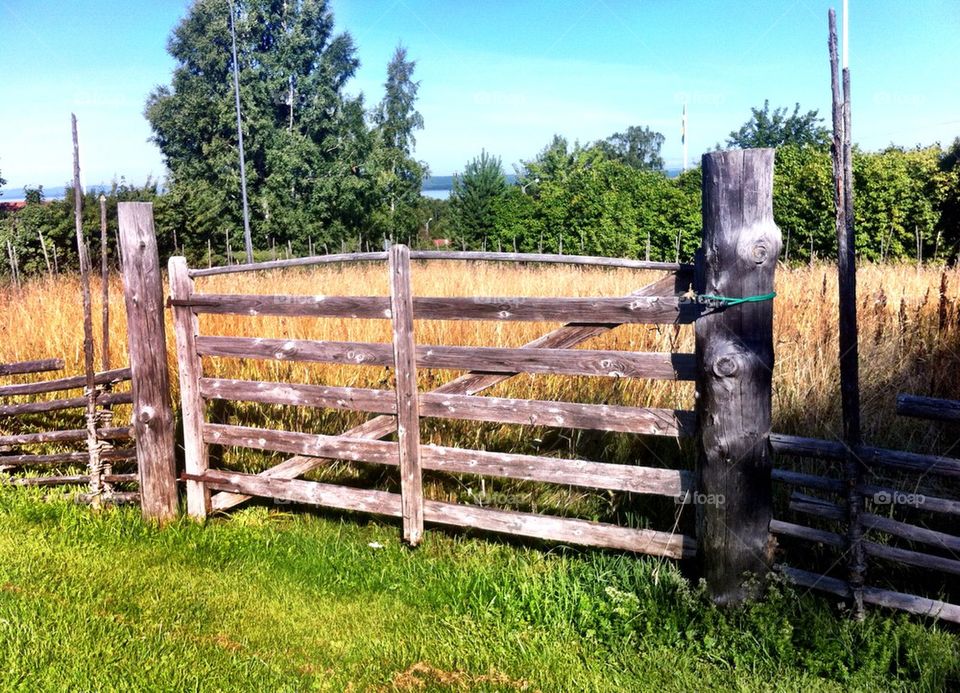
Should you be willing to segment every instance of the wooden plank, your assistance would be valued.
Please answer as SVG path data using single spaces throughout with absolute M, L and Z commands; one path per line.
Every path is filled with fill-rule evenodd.
M 960 605 L 955 605 L 941 601 L 864 585 L 863 590 L 863 602 L 904 611 L 917 615 L 934 618 L 960 624 Z M 846 582 L 838 579 L 806 571 L 781 564 L 777 566 L 777 570 L 787 577 L 793 583 L 800 586 L 823 591 L 845 598 L 850 598 L 850 591 Z
M 32 477 L 10 479 L 8 483 L 14 486 L 43 486 L 66 485 L 85 485 L 89 483 L 89 475 L 67 475 Z M 107 483 L 136 483 L 138 476 L 135 474 L 105 474 L 102 479 Z
M 456 370 L 473 370 L 494 373 L 535 373 L 616 377 L 628 377 L 691 380 L 694 375 L 694 360 L 691 354 L 679 354 L 567 349 L 416 345 L 417 367 Z M 392 366 L 391 345 L 365 342 L 330 342 L 218 336 L 201 336 L 196 339 L 198 353 L 202 356 L 333 363 L 356 365 Z
M 0 446 L 17 446 L 43 443 L 84 441 L 88 438 L 86 429 L 67 430 L 0 436 Z M 130 438 L 133 430 L 129 427 L 99 428 L 97 434 L 99 440 L 113 440 Z M 0 461 L 7 458 L 0 457 Z
M 88 402 L 86 396 L 64 399 L 32 402 L 8 405 L 0 405 L 0 417 L 11 417 L 26 414 L 39 413 L 86 407 Z M 101 395 L 96 399 L 99 406 L 110 406 L 132 403 L 132 393 L 110 393 Z
M 552 349 L 569 349 L 619 326 L 615 323 L 607 324 L 586 324 L 568 323 L 526 344 L 523 348 Z M 476 394 L 512 377 L 517 373 L 498 374 L 479 372 L 473 372 L 458 377 L 432 391 L 437 394 Z M 324 460 L 311 457 L 296 456 L 260 474 L 274 478 L 293 479 L 324 464 Z M 687 270 L 659 279 L 635 291 L 633 295 L 642 296 L 684 292 L 688 287 L 691 273 Z M 349 430 L 344 435 L 373 439 L 385 437 L 395 431 L 395 418 L 391 416 L 379 416 Z M 211 498 L 211 507 L 215 510 L 225 510 L 247 500 L 242 494 L 221 493 Z
M 198 317 L 188 308 L 175 305 L 172 310 L 179 375 L 184 442 L 184 458 L 186 472 L 200 476 L 208 467 L 208 449 L 204 442 L 202 429 L 205 418 L 205 403 L 200 394 L 199 380 L 202 376 L 202 363 L 197 351 L 196 341 L 199 331 Z M 171 302 L 192 300 L 193 280 L 189 277 L 186 259 L 182 257 L 171 257 L 168 263 Z M 202 520 L 207 516 L 209 508 L 209 493 L 200 482 L 188 481 L 186 487 L 188 515 L 195 519 Z
M 960 575 L 960 560 L 953 559 L 927 554 L 892 546 L 864 540 L 863 545 L 865 553 L 870 556 L 917 567 L 949 573 L 955 575 Z
M 846 545 L 846 540 L 837 533 L 779 520 L 773 519 L 770 524 L 770 533 L 787 536 L 813 542 L 825 544 L 833 547 L 843 549 Z
M 41 394 L 83 388 L 87 382 L 85 376 L 81 375 L 40 382 L 0 386 L 0 397 L 8 397 Z M 115 384 L 131 379 L 131 370 L 127 368 L 121 368 L 96 374 L 95 381 L 96 385 Z
M 538 426 L 614 431 L 676 437 L 694 435 L 695 418 L 692 412 L 654 408 L 620 406 L 430 393 L 423 393 L 418 396 L 421 416 L 486 421 Z M 392 414 L 396 414 L 396 405 L 389 393 L 380 390 L 235 380 L 201 379 L 200 394 L 205 398 L 281 405 L 314 406 Z
M 865 530 L 876 530 L 914 542 L 922 543 L 960 553 L 960 537 L 896 520 L 892 518 L 864 512 L 861 519 Z
M 189 270 L 189 276 L 193 278 L 217 275 L 311 266 L 326 264 L 367 261 L 383 261 L 387 259 L 387 252 L 373 252 L 371 253 L 346 253 L 281 260 L 206 268 Z
M 61 370 L 65 367 L 63 359 L 56 358 L 54 359 L 49 359 L 0 364 L 0 376 L 6 376 L 24 374 L 28 374 Z
M 422 477 L 420 457 L 420 440 L 419 405 L 416 356 L 414 334 L 414 312 L 410 271 L 410 252 L 408 246 L 396 244 L 390 248 L 388 265 L 390 290 L 390 306 L 392 317 L 392 340 L 394 361 L 398 448 L 401 486 L 401 502 L 404 540 L 414 547 L 422 539 L 424 519 Z
M 420 451 L 422 468 L 427 470 L 501 477 L 558 484 L 682 498 L 693 486 L 691 473 L 682 471 L 508 453 L 471 450 L 424 444 Z M 243 447 L 397 466 L 397 444 L 389 442 L 215 424 L 206 424 L 205 439 L 210 443 Z
M 960 401 L 905 394 L 901 394 L 897 396 L 896 410 L 899 415 L 949 422 L 960 422 Z
M 889 499 L 898 498 L 898 505 L 920 509 L 926 512 L 932 512 L 956 515 L 960 515 L 960 501 L 935 497 L 915 491 L 905 491 L 884 486 L 865 484 L 859 490 L 866 496 L 871 496 L 875 498 L 879 496 Z
M 676 558 L 688 558 L 694 556 L 697 548 L 692 538 L 664 532 L 631 529 L 608 524 L 453 504 L 427 500 L 424 504 L 424 517 L 427 522 L 457 527 L 464 527 L 546 540 L 609 548 Z M 399 495 L 300 480 L 285 480 L 218 470 L 208 470 L 200 479 L 211 487 L 242 495 L 267 497 L 346 510 L 373 513 L 399 517 L 401 513 Z
M 676 296 L 632 296 L 628 297 L 417 297 L 413 299 L 413 308 L 418 320 L 452 320 L 577 322 L 608 322 L 654 324 L 683 324 L 692 322 L 700 312 L 700 306 Z M 176 306 L 188 306 L 199 313 L 256 315 L 390 319 L 387 299 L 378 297 L 342 297 L 219 295 L 201 295 L 184 304 L 179 298 L 171 303 Z
M 858 462 L 869 465 L 877 465 L 899 470 L 955 477 L 960 477 L 960 460 L 942 456 L 914 453 L 860 445 L 854 452 Z M 828 460 L 846 460 L 847 446 L 840 442 L 777 434 L 773 434 L 770 439 L 773 450 L 777 453 Z
M 703 573 L 714 602 L 734 605 L 758 593 L 770 565 L 769 526 L 772 511 L 771 460 L 769 449 L 773 360 L 773 302 L 768 300 L 728 306 L 704 314 L 696 323 L 698 429 L 700 433 L 698 492 L 725 502 L 698 504 L 698 542 L 702 550 Z M 708 153 L 703 156 L 703 239 L 700 257 L 703 275 L 697 288 L 700 294 L 740 298 L 766 295 L 774 291 L 774 277 L 782 239 L 774 220 L 772 200 L 774 149 L 752 149 Z M 757 581 L 745 582 L 745 574 L 756 575 Z
M 65 453 L 14 455 L 0 455 L 0 468 L 30 466 L 42 466 L 62 464 L 85 464 L 88 458 L 87 453 L 75 452 Z M 103 452 L 103 459 L 109 461 L 127 461 L 136 459 L 136 449 L 110 449 Z
M 842 481 L 835 479 L 787 470 L 779 469 L 771 469 L 771 479 L 793 486 L 798 486 L 839 493 L 845 488 Z
M 119 230 L 124 261 L 123 272 L 129 354 L 134 401 L 133 415 L 140 476 L 141 505 L 144 518 L 164 523 L 175 518 L 177 511 L 177 492 L 174 450 L 174 426 L 166 352 L 162 279 L 154 229 L 152 203 L 120 202 L 118 206 Z

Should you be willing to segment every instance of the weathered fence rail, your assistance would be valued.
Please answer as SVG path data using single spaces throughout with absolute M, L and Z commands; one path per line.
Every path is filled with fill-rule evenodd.
M 181 373 L 187 456 L 188 505 L 192 516 L 201 517 L 245 496 L 263 496 L 403 518 L 405 539 L 417 543 L 424 522 L 474 528 L 529 537 L 659 554 L 677 558 L 693 556 L 695 540 L 675 534 L 565 518 L 442 503 L 422 498 L 423 470 L 473 474 L 611 490 L 682 497 L 692 486 L 691 472 L 419 444 L 419 418 L 433 417 L 673 436 L 693 434 L 694 413 L 662 409 L 486 397 L 476 393 L 518 373 L 692 379 L 696 373 L 693 354 L 655 354 L 571 349 L 574 345 L 623 323 L 691 323 L 699 307 L 673 293 L 680 283 L 676 276 L 655 284 L 665 295 L 600 298 L 441 298 L 413 296 L 410 284 L 410 250 L 395 245 L 389 254 L 365 254 L 363 260 L 388 261 L 390 297 L 310 297 L 203 294 L 194 292 L 191 277 L 211 274 L 190 271 L 182 257 L 170 260 L 171 296 Z M 329 342 L 200 335 L 196 316 L 204 313 L 391 320 L 394 344 Z M 308 361 L 391 367 L 397 371 L 396 388 L 388 390 L 310 384 L 235 380 L 203 377 L 202 357 Z M 381 415 L 360 427 L 336 436 L 209 423 L 204 415 L 207 403 L 217 400 L 343 409 Z M 584 323 L 559 329 L 524 348 L 466 347 L 414 344 L 412 322 L 424 320 L 515 320 Z M 401 494 L 293 480 L 326 459 L 352 460 L 401 468 Z M 288 462 L 258 475 L 209 469 L 209 445 L 236 446 L 297 455 Z M 417 368 L 476 371 L 432 392 L 416 392 Z M 398 442 L 378 440 L 398 430 Z

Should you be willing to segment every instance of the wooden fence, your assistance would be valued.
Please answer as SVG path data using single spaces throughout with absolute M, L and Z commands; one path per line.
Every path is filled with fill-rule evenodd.
M 85 389 L 89 380 L 83 375 L 34 382 L 0 385 L 0 423 L 8 432 L 0 436 L 0 445 L 7 453 L 0 455 L 0 470 L 9 476 L 9 483 L 19 486 L 87 486 L 89 492 L 79 498 L 93 502 L 129 502 L 138 500 L 138 493 L 116 489 L 137 482 L 137 475 L 128 471 L 118 472 L 117 467 L 135 464 L 135 449 L 122 444 L 131 440 L 131 428 L 114 425 L 112 407 L 132 403 L 132 393 L 115 391 L 117 386 L 130 380 L 130 369 L 125 368 L 94 373 L 95 389 L 93 395 L 95 416 L 85 425 L 70 426 L 70 418 L 79 418 L 77 410 L 85 410 L 90 402 L 88 393 L 78 396 L 61 396 L 56 399 L 38 399 L 34 397 Z M 47 360 L 0 365 L 0 375 L 21 375 L 63 370 L 64 364 L 59 358 Z M 49 426 L 46 431 L 9 433 L 10 429 L 35 428 L 37 415 L 43 415 L 42 425 Z M 70 450 L 71 445 L 85 444 L 86 450 Z M 38 453 L 37 448 L 54 448 Z M 24 397 L 32 397 L 34 401 L 22 401 Z M 78 467 L 86 467 L 84 472 L 76 471 Z

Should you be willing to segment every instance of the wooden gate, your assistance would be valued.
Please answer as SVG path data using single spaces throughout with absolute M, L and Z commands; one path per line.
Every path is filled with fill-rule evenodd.
M 695 426 L 693 411 L 515 399 L 479 396 L 480 392 L 519 373 L 691 380 L 696 372 L 694 354 L 646 353 L 573 349 L 578 344 L 625 323 L 690 324 L 698 308 L 678 294 L 693 281 L 690 266 L 595 258 L 469 253 L 410 252 L 406 246 L 394 245 L 388 253 L 357 254 L 208 269 L 189 269 L 184 258 L 172 258 L 169 267 L 182 396 L 188 509 L 197 518 L 233 507 L 251 495 L 402 518 L 404 539 L 415 545 L 420 540 L 424 522 L 682 558 L 694 555 L 694 539 L 672 533 L 538 514 L 507 511 L 424 499 L 422 491 L 422 471 L 433 470 L 679 497 L 692 487 L 692 474 L 683 471 L 420 444 L 420 416 L 599 430 L 674 437 L 691 435 Z M 412 294 L 410 257 L 423 259 L 555 261 L 671 270 L 669 276 L 628 296 L 587 298 L 418 297 Z M 194 291 L 193 280 L 215 274 L 344 261 L 387 263 L 390 297 L 205 294 Z M 249 338 L 199 335 L 197 316 L 204 313 L 391 320 L 393 344 Z M 394 369 L 394 391 L 301 383 L 228 380 L 203 376 L 202 359 L 208 357 L 360 364 Z M 378 415 L 365 423 L 335 436 L 212 423 L 206 417 L 208 403 L 223 400 L 355 410 Z M 417 345 L 412 337 L 414 320 L 541 321 L 567 324 L 520 348 Z M 295 479 L 323 464 L 325 459 L 349 460 L 400 467 L 401 494 Z M 209 445 L 246 447 L 296 455 L 283 463 L 258 475 L 209 468 Z M 470 371 L 431 392 L 417 392 L 417 368 Z M 396 432 L 396 441 L 380 440 Z

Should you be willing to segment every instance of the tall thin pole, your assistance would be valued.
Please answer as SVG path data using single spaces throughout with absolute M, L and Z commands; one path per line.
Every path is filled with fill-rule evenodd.
M 79 150 L 76 115 L 71 114 L 73 149 L 73 174 L 75 227 L 81 276 L 83 312 L 84 350 L 87 444 L 88 452 L 88 467 L 90 479 L 90 489 L 93 507 L 100 507 L 100 495 L 103 489 L 100 450 L 97 433 L 97 390 L 95 382 L 94 345 L 89 255 L 83 231 L 82 215 L 83 193 L 80 181 Z
M 106 198 L 102 193 L 99 198 L 100 208 L 100 228 L 101 234 L 100 239 L 101 261 L 102 305 L 102 360 L 101 367 L 104 372 L 110 370 L 109 325 L 109 312 L 110 314 L 108 259 L 107 255 L 108 249 Z
M 241 115 L 237 50 L 234 11 L 234 4 L 230 2 L 230 22 L 232 45 L 233 76 L 235 96 L 235 105 L 237 125 L 241 187 L 244 229 L 244 238 L 247 263 L 253 263 L 253 251 L 249 217 L 245 168 L 245 162 Z
M 863 587 L 865 579 L 865 558 L 862 543 L 861 517 L 863 501 L 859 488 L 862 481 L 862 468 L 855 451 L 862 444 L 860 419 L 857 309 L 853 191 L 852 184 L 850 90 L 849 69 L 844 67 L 841 74 L 837 51 L 836 13 L 831 9 L 828 14 L 831 73 L 833 134 L 832 149 L 834 181 L 835 220 L 838 243 L 839 341 L 840 382 L 844 441 L 848 449 L 844 466 L 848 516 L 848 580 L 853 601 L 853 616 L 858 619 L 863 617 Z M 844 63 L 847 59 L 848 48 L 845 40 L 843 48 Z M 844 35 L 847 21 L 844 16 Z

